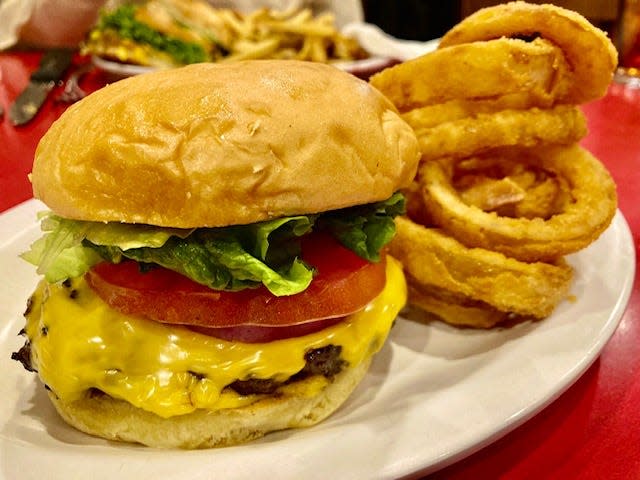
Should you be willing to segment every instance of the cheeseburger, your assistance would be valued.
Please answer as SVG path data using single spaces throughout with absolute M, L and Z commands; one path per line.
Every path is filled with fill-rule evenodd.
M 410 185 L 419 157 L 416 136 L 385 97 L 366 83 L 331 66 L 306 62 L 265 60 L 223 64 L 200 64 L 142 75 L 113 83 L 70 107 L 43 137 L 37 149 L 31 178 L 35 197 L 48 205 L 40 220 L 44 235 L 23 255 L 43 277 L 30 300 L 26 313 L 25 344 L 13 357 L 38 374 L 61 417 L 77 429 L 100 437 L 161 447 L 201 448 L 238 444 L 276 430 L 313 425 L 327 417 L 343 403 L 365 375 L 373 355 L 382 347 L 395 317 L 407 300 L 402 268 L 385 250 L 394 233 L 394 217 L 403 211 L 403 199 L 398 190 Z

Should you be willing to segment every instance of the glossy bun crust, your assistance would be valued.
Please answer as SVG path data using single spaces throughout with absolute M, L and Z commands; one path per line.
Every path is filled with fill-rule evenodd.
M 134 406 L 127 402 L 102 394 L 87 397 L 81 400 L 69 403 L 63 402 L 49 391 L 49 397 L 64 420 L 81 431 L 111 440 L 140 443 L 151 447 L 192 449 L 231 446 L 259 438 L 270 432 L 286 429 L 311 426 L 320 422 L 340 407 L 366 374 L 371 361 L 370 356 L 357 366 L 341 371 L 325 389 L 312 396 L 289 394 L 269 397 L 245 407 L 215 411 L 199 410 L 185 415 L 163 418 Z
M 59 215 L 73 219 L 140 223 L 183 228 L 242 224 L 294 214 L 313 213 L 386 199 L 395 191 L 411 183 L 419 156 L 416 136 L 385 97 L 367 83 L 331 66 L 309 62 L 260 60 L 226 64 L 199 64 L 132 77 L 106 86 L 69 108 L 44 136 L 37 148 L 32 175 L 34 195 Z

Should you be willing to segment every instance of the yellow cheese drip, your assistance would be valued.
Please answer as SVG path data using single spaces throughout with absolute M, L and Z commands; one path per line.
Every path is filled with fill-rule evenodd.
M 345 321 L 314 334 L 265 343 L 252 344 L 226 341 L 194 332 L 188 329 L 121 314 L 108 307 L 81 278 L 75 279 L 70 287 L 42 282 L 34 293 L 32 310 L 27 316 L 27 334 L 32 344 L 32 360 L 43 382 L 62 400 L 69 402 L 82 398 L 90 388 L 97 388 L 115 398 L 123 399 L 138 407 L 166 417 L 188 413 L 200 408 L 212 410 L 242 406 L 257 400 L 260 396 L 242 396 L 225 387 L 236 380 L 254 378 L 284 381 L 305 367 L 304 355 L 308 350 L 332 344 L 342 346 L 341 357 L 353 366 L 378 351 L 385 341 L 394 319 L 406 301 L 406 286 L 401 268 L 397 261 L 388 256 L 386 285 L 382 293 L 361 311 L 351 316 Z M 307 395 L 313 395 L 326 386 L 326 379 L 319 377 L 314 381 L 304 383 Z M 300 388 L 291 383 L 287 388 Z

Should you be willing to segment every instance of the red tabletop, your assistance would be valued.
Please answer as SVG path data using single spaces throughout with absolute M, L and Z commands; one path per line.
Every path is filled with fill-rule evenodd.
M 461 461 L 430 475 L 429 479 L 550 479 L 617 479 L 640 479 L 640 285 L 636 260 L 636 278 L 629 305 L 617 330 L 599 358 L 578 381 L 554 402 L 533 418 L 498 441 Z M 640 234 L 640 206 L 637 201 L 636 188 L 640 186 L 640 90 L 619 84 L 612 84 L 605 98 L 583 106 L 588 118 L 590 133 L 582 143 L 607 165 L 618 185 L 619 205 L 631 228 L 637 253 Z M 67 106 L 53 101 L 58 92 L 54 91 L 34 121 L 22 127 L 12 127 L 7 117 L 10 103 L 27 83 L 30 72 L 37 66 L 40 56 L 37 52 L 14 52 L 0 54 L 0 105 L 5 111 L 5 118 L 0 121 L 0 212 L 30 198 L 31 192 L 27 177 L 38 140 Z M 84 78 L 81 86 L 90 91 L 104 84 L 106 79 L 94 71 Z

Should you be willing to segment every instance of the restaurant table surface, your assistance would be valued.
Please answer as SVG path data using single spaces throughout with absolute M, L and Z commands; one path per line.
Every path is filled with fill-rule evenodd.
M 576 382 L 557 399 L 531 419 L 496 441 L 471 455 L 430 475 L 428 479 L 525 479 L 575 479 L 640 479 L 640 289 L 636 256 L 636 276 L 629 303 L 617 329 L 597 360 Z M 617 184 L 620 209 L 629 224 L 637 253 L 640 234 L 640 206 L 637 193 L 640 186 L 640 88 L 613 82 L 604 98 L 582 106 L 588 120 L 589 134 L 581 143 L 607 165 Z M 32 197 L 28 176 L 38 141 L 52 123 L 68 106 L 54 100 L 62 87 L 58 85 L 34 120 L 23 127 L 13 127 L 8 119 L 10 105 L 27 83 L 41 56 L 39 51 L 0 53 L 0 105 L 4 110 L 4 118 L 0 120 L 0 213 Z M 100 72 L 92 71 L 82 79 L 82 86 L 88 91 L 96 90 L 110 80 Z M 84 58 L 76 57 L 75 64 L 86 62 Z

